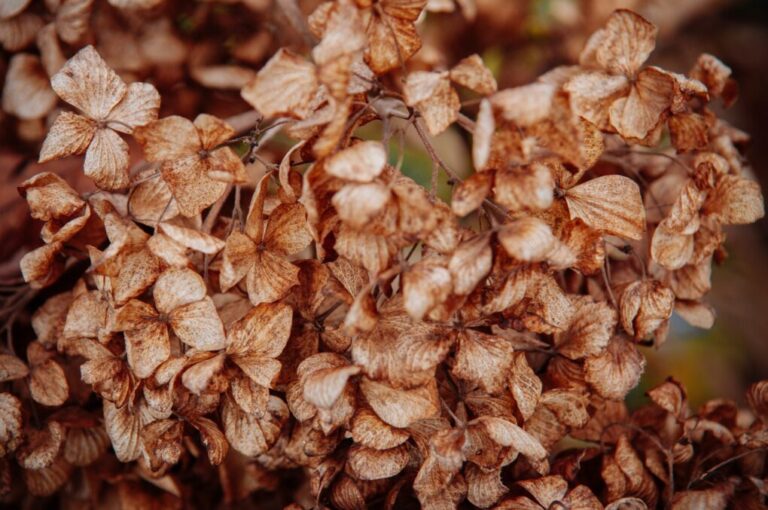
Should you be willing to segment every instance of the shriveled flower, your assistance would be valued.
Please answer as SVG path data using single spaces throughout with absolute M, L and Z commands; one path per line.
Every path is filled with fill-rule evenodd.
M 146 83 L 134 83 L 127 85 L 106 63 L 91 45 L 81 50 L 65 64 L 63 68 L 51 78 L 51 86 L 58 96 L 79 110 L 82 114 L 62 112 L 52 126 L 40 152 L 39 162 L 43 162 L 85 152 L 84 171 L 101 188 L 107 190 L 125 189 L 129 183 L 128 167 L 129 157 L 128 145 L 117 133 L 132 134 L 137 127 L 143 126 L 157 118 L 161 98 L 154 86 Z

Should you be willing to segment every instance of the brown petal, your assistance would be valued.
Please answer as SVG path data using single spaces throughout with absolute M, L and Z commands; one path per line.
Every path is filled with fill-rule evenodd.
M 199 159 L 199 155 L 196 154 L 164 163 L 161 168 L 163 178 L 171 190 L 176 201 L 180 212 L 183 216 L 190 217 L 195 216 L 214 203 L 227 191 L 228 183 L 210 178 L 208 174 L 209 166 Z
M 63 368 L 54 360 L 50 359 L 43 363 L 32 368 L 29 383 L 30 393 L 35 401 L 46 406 L 60 406 L 66 401 L 69 395 L 69 388 Z
M 70 59 L 58 73 L 51 78 L 51 86 L 63 100 L 79 109 L 92 119 L 101 121 L 106 120 L 110 112 L 123 98 L 127 91 L 127 87 L 117 74 L 110 68 L 93 47 L 89 45 L 79 51 L 75 56 Z
M 22 12 L 20 15 L 6 19 L 0 18 L 0 42 L 5 50 L 12 52 L 22 50 L 33 42 L 38 32 L 43 26 L 43 21 L 38 15 L 31 12 Z
M 257 353 L 246 353 L 242 354 L 236 354 L 232 355 L 232 359 L 237 366 L 256 384 L 269 388 L 273 387 L 282 367 L 281 362 L 275 359 L 263 356 Z
M 54 173 L 44 172 L 24 181 L 18 188 L 19 192 L 27 201 L 33 218 L 44 221 L 69 217 L 77 213 L 86 204 L 75 191 L 63 179 Z
M 572 218 L 580 218 L 588 225 L 596 229 L 615 235 L 632 239 L 640 239 L 645 229 L 645 209 L 640 194 L 638 185 L 627 177 L 616 175 L 610 175 L 596 178 L 579 185 L 567 191 L 565 198 Z
M 575 115 L 582 117 L 601 129 L 605 130 L 610 127 L 609 117 L 612 104 L 620 98 L 628 95 L 630 85 L 626 77 L 622 75 L 611 75 L 598 70 L 579 74 L 572 78 L 564 85 L 564 89 L 569 95 L 571 109 Z
M 454 213 L 458 216 L 466 216 L 480 207 L 490 192 L 493 181 L 491 175 L 487 172 L 480 172 L 472 175 L 467 179 L 455 187 L 451 202 L 451 207 Z
M 266 117 L 271 117 L 279 115 L 290 115 L 299 118 L 303 118 L 302 111 L 309 103 L 316 92 L 318 84 L 314 66 L 299 55 L 285 49 L 280 49 L 264 66 L 259 72 L 254 80 L 242 89 L 241 94 L 244 99 Z
M 487 275 L 491 268 L 493 260 L 492 252 L 488 237 L 480 235 L 462 243 L 454 252 L 447 266 L 453 276 L 455 293 L 461 295 L 469 294 Z
M 662 325 L 671 316 L 675 302 L 675 297 L 672 291 L 656 280 L 633 282 L 623 292 L 620 299 L 619 308 L 621 321 L 625 331 L 639 339 L 648 337 Z
M 46 137 L 41 148 L 39 158 L 40 163 L 73 155 L 84 153 L 94 137 L 96 130 L 96 123 L 80 115 L 69 112 L 62 112 L 57 116 Z
M 534 83 L 527 85 L 503 90 L 493 95 L 490 99 L 493 106 L 499 110 L 504 119 L 511 121 L 520 126 L 525 127 L 541 121 L 549 116 L 552 106 L 553 97 L 556 90 L 553 85 L 545 83 Z
M 672 116 L 669 120 L 669 129 L 673 145 L 681 152 L 705 149 L 709 143 L 709 127 L 704 116 L 694 113 L 688 112 L 684 112 Z
M 239 232 L 233 231 L 226 240 L 222 255 L 222 265 L 220 275 L 220 284 L 222 291 L 226 292 L 238 283 L 246 276 L 253 265 L 257 257 L 257 248 L 253 241 L 247 236 Z
M 676 301 L 674 311 L 684 320 L 690 325 L 696 327 L 704 329 L 711 329 L 716 318 L 715 310 L 709 304 L 693 301 Z
M 501 446 L 510 447 L 527 457 L 533 460 L 541 460 L 546 458 L 548 453 L 537 439 L 517 425 L 509 421 L 499 418 L 485 416 L 480 418 L 475 419 L 472 423 L 478 425 L 484 429 L 491 439 Z
M 387 187 L 377 182 L 358 184 L 349 184 L 341 188 L 332 198 L 332 203 L 342 221 L 355 229 L 361 230 L 381 214 L 390 201 L 391 193 Z
M 313 372 L 307 376 L 304 382 L 304 388 L 303 395 L 305 400 L 319 408 L 330 409 L 339 398 L 344 390 L 350 378 L 360 372 L 360 367 L 356 366 L 346 366 L 346 367 L 322 369 Z
M 241 319 L 231 326 L 227 340 L 227 351 L 232 354 L 240 354 L 253 353 L 263 357 L 276 358 L 282 353 L 290 335 L 293 310 L 285 304 L 261 304 L 252 309 Z
M 632 85 L 628 96 L 614 101 L 610 108 L 609 115 L 610 122 L 623 138 L 630 140 L 644 140 L 659 123 L 662 114 L 670 108 L 674 91 L 674 81 L 668 74 L 656 68 L 651 67 L 643 70 Z
M 135 82 L 130 84 L 124 97 L 112 110 L 107 118 L 109 127 L 122 133 L 131 134 L 136 127 L 143 126 L 157 119 L 160 102 L 160 95 L 152 84 Z
M 203 148 L 198 132 L 194 124 L 187 119 L 174 115 L 157 120 L 134 130 L 134 136 L 143 148 L 145 156 L 148 161 L 157 162 L 172 160 L 195 154 Z
M 155 300 L 155 305 L 160 313 L 169 313 L 177 308 L 203 299 L 207 293 L 206 284 L 202 277 L 197 273 L 187 268 L 171 268 L 161 274 L 157 280 L 153 292 L 153 296 Z
M 136 297 L 140 295 L 155 282 L 162 270 L 162 262 L 147 249 L 142 249 L 130 254 L 123 259 L 119 274 L 114 283 L 114 294 L 115 300 L 118 305 L 124 304 L 127 300 Z
M 125 336 L 126 341 L 125 346 L 128 363 L 136 377 L 144 379 L 149 377 L 154 373 L 155 369 L 170 357 L 171 349 L 167 328 L 165 324 L 153 321 L 146 321 L 140 327 L 126 331 Z
M 113 130 L 106 128 L 96 129 L 86 153 L 84 164 L 84 173 L 92 179 L 98 187 L 109 191 L 120 190 L 128 187 L 130 180 L 128 174 L 129 151 L 127 143 Z
M 256 259 L 247 276 L 247 287 L 249 298 L 254 305 L 274 302 L 284 297 L 293 286 L 299 284 L 298 275 L 300 269 L 281 256 L 266 250 L 257 253 Z
M 273 396 L 269 398 L 268 411 L 263 419 L 259 419 L 255 416 L 243 413 L 238 406 L 226 399 L 222 411 L 222 420 L 224 425 L 226 438 L 233 448 L 247 456 L 255 456 L 265 452 L 275 443 L 279 436 L 281 427 L 288 417 L 289 411 L 285 403 Z
M 558 352 L 567 357 L 574 360 L 593 355 L 599 354 L 608 344 L 613 334 L 617 321 L 617 316 L 615 310 L 605 302 L 593 302 L 587 297 L 581 297 L 575 303 L 576 309 L 567 331 L 557 337 L 556 344 Z
M 45 116 L 56 106 L 57 98 L 49 84 L 47 75 L 38 57 L 26 54 L 17 54 L 12 57 L 6 76 L 2 97 L 2 104 L 3 110 L 22 119 L 37 119 Z
M 623 74 L 627 76 L 633 76 L 639 69 L 654 49 L 657 30 L 655 26 L 641 16 L 629 10 L 619 9 L 612 13 L 599 36 L 595 35 L 593 39 L 599 37 L 597 41 L 590 41 L 587 46 L 597 43 L 595 56 L 596 62 L 613 74 Z M 586 56 L 582 53 L 582 59 Z
M 472 382 L 479 385 L 483 390 L 489 393 L 500 393 L 506 385 L 506 378 L 513 360 L 513 349 L 510 343 L 501 337 L 484 334 L 474 330 L 469 329 L 459 333 L 455 358 L 455 364 L 452 369 L 452 373 L 460 379 Z
M 60 276 L 64 269 L 63 261 L 58 254 L 62 248 L 61 242 L 53 242 L 55 243 L 44 245 L 28 253 L 20 260 L 20 268 L 25 282 L 29 283 L 32 288 L 42 288 L 51 284 Z
M 713 214 L 725 224 L 750 224 L 765 216 L 763 197 L 758 183 L 750 180 L 730 175 L 726 175 L 721 178 L 710 198 L 704 206 L 704 210 Z
M 366 62 L 374 73 L 379 74 L 385 73 L 400 66 L 421 48 L 421 40 L 413 23 L 426 2 L 422 0 L 418 0 L 404 4 L 395 3 L 392 8 L 394 10 L 403 9 L 399 12 L 395 12 L 393 16 L 385 15 L 372 17 L 371 21 L 368 27 L 368 46 L 365 53 Z
M 441 262 L 429 259 L 423 259 L 415 264 L 406 272 L 402 275 L 404 307 L 411 317 L 420 320 L 433 309 L 444 302 L 450 294 L 452 289 L 452 279 L 450 271 Z
M 458 95 L 451 85 L 447 75 L 442 73 L 436 73 L 417 71 L 408 76 L 404 89 L 405 96 L 407 104 L 416 108 L 425 120 L 429 133 L 434 136 L 439 134 L 446 130 L 451 124 L 457 120 L 461 105 Z
M 308 246 L 312 241 L 312 237 L 307 227 L 306 211 L 303 205 L 297 204 L 282 204 L 275 208 L 270 215 L 264 238 L 264 242 L 270 251 L 287 255 L 296 254 Z
M 554 475 L 518 482 L 526 491 L 530 493 L 543 508 L 551 507 L 554 502 L 563 500 L 568 490 L 568 482 L 558 475 Z
M 348 452 L 346 463 L 346 471 L 352 476 L 360 480 L 377 480 L 391 478 L 399 474 L 406 466 L 410 459 L 410 457 L 407 446 L 403 445 L 387 450 L 377 450 L 358 445 L 353 445 Z
M 218 465 L 222 463 L 227 455 L 229 448 L 229 444 L 227 440 L 216 424 L 208 418 L 202 417 L 194 417 L 189 423 L 199 431 L 203 443 L 206 447 L 208 454 L 209 460 L 212 465 Z
M 398 390 L 390 387 L 385 384 L 374 381 L 364 377 L 360 384 L 361 391 L 377 415 L 385 422 L 393 427 L 402 428 L 407 427 L 417 420 L 432 417 L 439 414 L 439 407 L 436 400 L 435 388 L 426 386 L 412 390 Z
M 359 182 L 369 182 L 380 175 L 387 162 L 387 154 L 383 145 L 376 141 L 362 141 L 335 154 L 327 160 L 325 167 L 327 173 L 341 179 Z
M 117 458 L 122 462 L 129 462 L 138 458 L 141 453 L 141 442 L 140 438 L 141 422 L 139 416 L 132 411 L 129 405 L 125 405 L 119 408 L 109 401 L 103 401 L 104 415 L 104 420 L 107 433 L 110 439 Z
M 149 178 L 134 186 L 128 200 L 128 210 L 132 218 L 136 221 L 147 225 L 154 226 L 160 221 L 166 221 L 179 216 L 179 211 L 170 189 L 160 175 L 156 174 L 154 178 Z M 140 173 L 135 177 L 141 179 L 147 176 Z
M 596 391 L 600 395 L 606 398 L 617 400 L 623 399 L 629 391 L 637 385 L 644 370 L 645 364 L 645 358 L 641 355 L 633 344 L 619 337 L 614 337 L 604 352 L 599 355 L 585 359 L 585 378 Z
M 234 400 L 243 411 L 247 414 L 261 414 L 265 412 L 269 398 L 269 388 L 260 385 L 256 383 L 249 377 L 240 376 L 230 380 L 230 391 Z
M 0 452 L 4 456 L 15 450 L 22 440 L 22 409 L 20 401 L 13 395 L 9 393 L 0 393 Z
M 19 379 L 27 376 L 29 372 L 27 365 L 14 355 L 8 354 L 0 354 L 0 382 L 4 382 Z
M 160 223 L 158 226 L 160 231 L 165 234 L 178 243 L 189 248 L 208 255 L 214 255 L 224 248 L 225 243 L 218 238 L 195 229 L 186 228 L 168 223 Z
M 207 295 L 203 300 L 188 304 L 175 309 L 170 314 L 170 324 L 174 332 L 182 342 L 200 350 L 209 351 L 222 350 L 226 344 L 224 329 L 213 302 Z
M 527 262 L 535 262 L 548 261 L 553 267 L 560 268 L 570 267 L 575 261 L 575 255 L 560 240 L 555 237 L 550 228 L 544 221 L 534 217 L 525 217 L 504 225 L 497 234 L 499 241 L 510 256 L 520 261 Z
M 482 95 L 488 95 L 494 93 L 497 89 L 497 85 L 492 73 L 484 64 L 480 56 L 477 53 L 463 59 L 455 66 L 450 70 L 449 75 L 452 81 L 470 89 Z
M 505 169 L 497 172 L 494 185 L 494 196 L 499 203 L 513 212 L 527 210 L 535 211 L 548 209 L 552 205 L 554 198 L 554 180 L 550 168 L 543 164 L 534 163 L 520 169 Z
M 542 382 L 530 366 L 526 358 L 525 353 L 519 352 L 514 354 L 514 360 L 511 369 L 511 374 L 509 378 L 509 386 L 522 416 L 526 420 L 533 415 L 542 392 Z
M 208 358 L 196 363 L 184 371 L 182 378 L 182 384 L 194 394 L 199 395 L 203 393 L 208 387 L 213 376 L 219 373 L 223 367 L 226 357 L 223 352 L 216 355 L 210 355 Z
M 501 481 L 501 469 L 496 470 L 486 471 L 473 464 L 468 464 L 465 473 L 467 479 L 468 491 L 467 499 L 474 505 L 481 508 L 489 508 L 499 501 L 509 490 Z
M 370 410 L 365 408 L 361 408 L 356 413 L 351 423 L 350 432 L 355 443 L 371 448 L 382 450 L 393 448 L 402 444 L 408 439 L 409 435 L 406 431 L 392 427 L 380 419 L 375 413 Z

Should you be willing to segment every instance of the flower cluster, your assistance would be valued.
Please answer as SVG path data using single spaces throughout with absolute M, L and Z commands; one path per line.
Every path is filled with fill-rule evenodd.
M 619 9 L 587 41 L 577 65 L 556 68 L 526 86 L 499 90 L 493 74 L 476 54 L 445 67 L 412 61 L 422 44 L 417 25 L 427 0 L 338 0 L 321 3 L 307 19 L 289 6 L 284 11 L 309 50 L 281 48 L 259 70 L 195 64 L 190 73 L 205 86 L 237 89 L 252 110 L 226 120 L 209 114 L 159 116 L 162 94 L 149 82 L 123 80 L 92 45 L 84 46 L 65 62 L 60 42 L 78 46 L 95 1 L 45 2 L 48 14 L 25 13 L 29 0 L 3 2 L 0 13 L 5 24 L 56 18 L 36 35 L 41 57 L 18 52 L 11 61 L 3 97 L 3 108 L 22 119 L 40 119 L 63 102 L 41 145 L 40 163 L 79 154 L 96 191 L 80 194 L 51 168 L 25 181 L 19 189 L 42 228 L 43 244 L 21 259 L 22 274 L 32 292 L 58 289 L 31 317 L 36 338 L 17 356 L 12 341 L 0 364 L 0 497 L 16 502 L 30 494 L 146 506 L 191 504 L 204 491 L 234 503 L 255 491 L 281 488 L 292 508 L 399 508 L 414 502 L 425 508 L 495 507 L 503 509 L 756 508 L 764 502 L 768 437 L 768 383 L 758 383 L 749 390 L 750 411 L 720 400 L 691 412 L 682 386 L 671 379 L 648 393 L 652 403 L 630 414 L 622 401 L 644 371 L 642 347 L 663 345 L 673 312 L 696 327 L 711 328 L 715 313 L 705 301 L 713 262 L 724 258 L 724 226 L 752 223 L 764 215 L 762 196 L 740 153 L 746 135 L 715 116 L 709 105 L 735 99 L 729 68 L 711 55 L 701 55 L 686 76 L 644 64 L 655 46 L 656 27 L 634 12 Z M 432 138 L 455 125 L 470 136 L 473 173 L 465 179 L 442 160 Z M 403 174 L 403 161 L 389 156 L 407 134 L 419 142 L 434 164 L 430 188 Z M 117 8 L 150 8 L 161 1 L 108 0 Z M 437 185 L 445 172 L 453 189 L 449 202 L 441 200 Z M 478 98 L 464 105 L 459 93 Z

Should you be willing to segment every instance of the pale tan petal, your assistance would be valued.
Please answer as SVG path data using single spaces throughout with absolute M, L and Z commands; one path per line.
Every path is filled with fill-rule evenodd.
M 460 101 L 458 95 L 451 85 L 447 75 L 418 71 L 409 75 L 404 90 L 407 104 L 416 108 L 425 120 L 429 132 L 433 135 L 439 134 L 447 129 L 451 124 L 457 120 L 460 107 Z
M 27 201 L 32 217 L 39 220 L 46 221 L 56 218 L 66 218 L 74 215 L 81 210 L 85 203 L 76 191 L 69 186 L 63 179 L 54 173 L 45 172 L 36 175 L 25 181 L 18 187 L 19 192 Z
M 96 185 L 102 189 L 111 191 L 124 189 L 130 184 L 128 173 L 129 151 L 127 143 L 113 130 L 106 128 L 96 130 L 86 153 L 84 164 L 84 171 L 86 175 L 93 179 Z
M 407 18 L 387 16 L 373 17 L 368 27 L 368 47 L 365 53 L 366 62 L 376 74 L 383 74 L 400 66 L 421 48 L 421 40 L 413 22 L 419 15 L 411 17 L 414 11 L 421 11 L 427 0 L 408 1 L 405 8 L 409 11 Z M 403 2 L 394 2 L 395 9 L 400 8 L 396 5 Z
M 626 177 L 617 175 L 610 175 L 593 179 L 568 190 L 565 197 L 570 212 L 571 218 L 580 218 L 588 225 L 598 230 L 630 239 L 640 239 L 645 229 L 645 211 L 638 185 L 632 180 Z
M 232 359 L 237 366 L 255 383 L 266 388 L 272 388 L 282 368 L 281 362 L 275 359 L 263 356 L 257 353 L 251 353 L 247 352 L 243 354 L 236 354 L 232 355 Z
M 51 78 L 51 85 L 53 89 L 63 100 L 79 109 L 92 119 L 99 121 L 105 121 L 112 110 L 123 98 L 127 91 L 127 86 L 120 78 L 106 63 L 94 48 L 89 45 L 79 51 L 75 56 L 70 59 L 58 73 Z
M 0 394 L 0 452 L 4 456 L 14 451 L 23 440 L 22 431 L 23 424 L 22 417 L 22 409 L 21 402 L 11 393 L 4 392 Z
M 184 371 L 182 378 L 182 384 L 193 393 L 197 395 L 201 394 L 207 389 L 212 378 L 222 370 L 226 357 L 223 353 L 219 353 L 201 361 L 196 363 Z
M 134 138 L 142 145 L 147 161 L 159 162 L 176 159 L 195 154 L 203 148 L 198 132 L 194 124 L 187 119 L 174 115 L 157 120 L 134 130 Z
M 204 417 L 194 417 L 189 423 L 199 431 L 202 441 L 205 446 L 208 453 L 209 460 L 212 465 L 218 465 L 222 463 L 227 455 L 229 448 L 229 444 L 225 436 L 213 421 Z
M 619 337 L 614 337 L 604 352 L 598 356 L 587 358 L 584 367 L 586 381 L 602 396 L 609 399 L 620 400 L 637 385 L 644 370 L 646 360 L 633 344 Z
M 121 101 L 112 109 L 107 118 L 109 127 L 122 133 L 131 134 L 136 127 L 145 125 L 157 119 L 160 103 L 160 95 L 152 84 L 135 82 L 128 85 L 127 92 Z
M 517 425 L 507 420 L 494 417 L 485 416 L 472 421 L 472 423 L 482 427 L 493 441 L 502 446 L 510 447 L 531 459 L 536 460 L 541 460 L 547 457 L 548 453 L 547 451 L 536 438 Z
M 141 453 L 141 442 L 140 437 L 141 421 L 138 415 L 131 410 L 129 404 L 119 408 L 109 401 L 104 401 L 103 405 L 104 413 L 104 421 L 107 433 L 111 441 L 117 459 L 123 462 L 129 462 L 138 458 Z
M 157 280 L 154 288 L 153 295 L 157 309 L 162 313 L 168 313 L 177 308 L 203 299 L 207 293 L 206 285 L 202 277 L 196 272 L 186 268 L 171 268 L 163 273 Z
M 497 85 L 492 73 L 485 65 L 479 55 L 474 54 L 463 59 L 455 66 L 450 70 L 449 75 L 452 81 L 483 95 L 488 95 L 494 93 L 497 89 Z
M 281 354 L 287 343 L 291 329 L 293 310 L 287 305 L 280 303 L 278 304 L 262 304 L 253 308 L 243 317 L 231 326 L 227 340 L 227 352 L 231 354 L 243 354 L 250 353 L 269 358 L 276 358 Z
M 619 312 L 622 325 L 627 333 L 639 339 L 648 337 L 668 320 L 672 313 L 675 302 L 675 296 L 673 292 L 656 280 L 632 282 L 623 292 L 619 301 Z
M 152 321 L 147 321 L 136 329 L 131 329 L 125 332 L 125 346 L 128 363 L 136 377 L 144 379 L 149 377 L 154 373 L 155 369 L 170 357 L 171 349 L 167 328 L 165 324 Z
M 292 255 L 298 253 L 309 245 L 312 241 L 312 237 L 308 228 L 306 211 L 303 205 L 297 203 L 293 204 L 282 204 L 275 208 L 270 215 L 264 238 L 264 242 L 268 250 L 279 254 Z
M 674 311 L 684 320 L 690 325 L 696 327 L 704 329 L 711 329 L 714 324 L 716 317 L 715 310 L 710 306 L 704 303 L 692 301 L 676 301 Z
M 160 223 L 158 226 L 160 231 L 165 234 L 178 243 L 186 247 L 208 255 L 214 255 L 223 249 L 226 243 L 218 238 L 195 229 L 182 227 L 169 223 Z
M 162 262 L 147 249 L 142 249 L 126 256 L 122 261 L 119 274 L 113 283 L 114 287 L 113 289 L 115 300 L 118 305 L 124 304 L 128 300 L 138 296 L 153 284 L 160 274 L 163 268 Z
M 238 283 L 246 276 L 256 260 L 257 256 L 257 248 L 253 241 L 247 236 L 239 232 L 235 231 L 230 234 L 226 241 L 222 254 L 222 265 L 220 275 L 220 284 L 222 291 L 226 292 Z
M 271 396 L 268 403 L 267 412 L 262 418 L 244 413 L 238 406 L 228 400 L 224 403 L 222 410 L 222 419 L 224 426 L 226 438 L 234 449 L 247 456 L 255 456 L 265 452 L 277 441 L 282 426 L 289 417 L 289 411 L 285 403 L 277 397 Z
M 180 214 L 175 200 L 168 186 L 158 172 L 156 176 L 143 181 L 133 187 L 128 200 L 128 212 L 135 221 L 147 225 L 154 226 L 160 221 L 166 221 L 175 218 Z M 141 179 L 146 175 L 138 174 L 136 178 Z
M 571 359 L 575 360 L 601 353 L 609 343 L 618 320 L 615 310 L 605 302 L 593 302 L 587 297 L 581 297 L 575 302 L 576 308 L 567 331 L 556 336 L 556 347 L 559 353 Z
M 450 294 L 453 286 L 451 273 L 444 265 L 425 259 L 415 264 L 406 272 L 402 275 L 404 307 L 411 317 L 420 320 L 434 308 L 444 302 Z
M 593 71 L 577 75 L 564 85 L 564 89 L 569 95 L 571 108 L 574 114 L 582 117 L 604 130 L 610 126 L 609 117 L 611 106 L 616 100 L 627 95 L 630 90 L 630 85 L 626 77 L 622 75 L 612 75 L 597 71 Z
M 235 130 L 226 122 L 212 115 L 204 114 L 199 114 L 194 121 L 194 125 L 199 134 L 203 149 L 212 149 L 227 141 L 235 135 Z
M 605 69 L 615 74 L 623 74 L 627 76 L 632 76 L 637 72 L 653 50 L 657 33 L 656 27 L 641 16 L 629 10 L 619 9 L 611 14 L 601 35 L 595 54 L 596 61 Z
M 263 303 L 270 303 L 278 300 L 285 296 L 291 288 L 299 283 L 298 276 L 300 269 L 281 256 L 265 250 L 258 253 L 256 259 L 247 276 L 247 288 L 249 297 L 254 306 Z
M 198 214 L 218 200 L 227 189 L 227 183 L 212 179 L 208 174 L 209 166 L 200 160 L 199 156 L 195 154 L 164 163 L 161 168 L 163 178 L 171 190 L 176 201 L 180 212 L 183 216 L 192 217 Z
M 19 379 L 27 376 L 29 372 L 27 365 L 16 356 L 9 354 L 0 354 L 0 382 L 4 382 Z
M 43 163 L 51 160 L 84 153 L 91 142 L 97 130 L 94 122 L 82 116 L 69 112 L 62 112 L 57 116 L 44 141 L 39 156 L 39 162 Z
M 2 104 L 3 110 L 22 119 L 35 119 L 42 118 L 54 108 L 57 102 L 57 98 L 49 84 L 48 77 L 38 57 L 27 54 L 15 54 L 11 60 L 6 74 L 2 97 Z
M 74 45 L 81 41 L 82 38 L 89 28 L 90 24 L 90 17 L 93 3 L 93 0 L 65 0 L 59 4 L 56 10 L 55 28 L 59 36 L 64 42 Z
M 509 386 L 518 408 L 525 421 L 532 416 L 535 410 L 542 392 L 542 382 L 530 366 L 523 351 L 514 354 L 514 360 L 511 369 L 511 374 L 509 380 Z
M 501 481 L 501 469 L 496 470 L 486 471 L 473 464 L 469 464 L 465 470 L 465 474 L 467 479 L 468 491 L 467 498 L 471 503 L 480 508 L 488 508 L 492 506 L 502 498 L 509 490 Z
M 663 221 L 655 230 L 652 237 L 651 248 L 651 256 L 653 261 L 670 270 L 680 269 L 690 261 L 694 252 L 694 239 L 693 235 L 682 234 L 669 230 Z
M 332 198 L 332 203 L 342 220 L 347 224 L 356 229 L 362 229 L 379 215 L 391 200 L 391 191 L 384 185 L 377 182 L 359 184 L 348 184 L 341 188 Z
M 47 406 L 59 406 L 65 403 L 69 395 L 69 386 L 63 369 L 60 364 L 51 358 L 39 365 L 33 366 L 30 374 L 29 385 L 30 393 L 33 399 L 40 404 Z
M 667 73 L 651 67 L 643 70 L 632 85 L 628 96 L 614 101 L 610 108 L 609 115 L 610 122 L 623 138 L 631 140 L 644 140 L 659 123 L 662 115 L 670 108 L 674 91 L 674 81 Z
M 379 417 L 385 422 L 393 427 L 402 428 L 407 427 L 418 420 L 433 417 L 439 414 L 439 406 L 436 399 L 435 388 L 423 387 L 411 390 L 397 390 L 387 385 L 364 377 L 361 381 L 360 386 L 362 392 L 368 402 Z
M 174 332 L 182 342 L 200 350 L 209 351 L 221 350 L 225 347 L 226 341 L 223 326 L 211 298 L 206 296 L 203 300 L 188 304 L 175 309 L 170 314 L 170 324 Z
M 541 121 L 548 117 L 552 108 L 553 97 L 557 89 L 553 85 L 545 83 L 534 83 L 527 85 L 503 90 L 493 95 L 490 99 L 491 103 L 501 114 L 505 119 L 513 122 L 523 127 L 528 126 Z
M 712 214 L 725 224 L 748 224 L 756 221 L 764 216 L 764 201 L 758 182 L 730 175 L 722 177 L 704 207 L 705 211 Z
M 390 478 L 397 476 L 406 466 L 410 460 L 410 456 L 406 446 L 400 446 L 386 450 L 377 450 L 364 447 L 365 446 L 353 445 L 348 452 L 346 463 L 346 469 L 349 474 L 360 480 L 378 480 Z
M 230 391 L 234 400 L 243 411 L 248 414 L 262 414 L 265 410 L 267 406 L 269 398 L 269 388 L 255 383 L 250 377 L 240 376 L 230 381 Z
M 358 182 L 369 182 L 381 174 L 387 162 L 387 154 L 383 145 L 376 141 L 364 141 L 356 144 L 335 154 L 326 162 L 325 169 L 329 174 L 342 179 Z
M 448 267 L 453 277 L 455 293 L 461 295 L 469 294 L 474 289 L 476 285 L 486 277 L 492 266 L 492 251 L 490 247 L 488 236 L 478 236 L 474 238 L 464 242 L 457 248 L 450 259 Z
M 495 199 L 503 206 L 514 212 L 528 210 L 533 211 L 549 209 L 554 200 L 554 191 L 555 184 L 552 172 L 547 165 L 536 163 L 523 167 L 512 169 L 506 169 L 496 172 L 493 191 Z
M 235 65 L 209 65 L 205 66 L 194 66 L 190 68 L 190 75 L 196 82 L 205 87 L 211 89 L 234 90 L 239 90 L 245 86 L 256 78 L 256 72 L 249 68 Z
M 383 421 L 372 411 L 365 408 L 361 408 L 356 413 L 352 421 L 350 432 L 355 443 L 371 448 L 380 449 L 386 449 L 393 448 L 402 444 L 408 439 L 409 435 L 406 431 L 392 427 Z
M 34 288 L 42 288 L 51 284 L 60 276 L 64 269 L 64 261 L 60 254 L 62 247 L 62 243 L 57 241 L 51 244 L 44 245 L 24 255 L 19 263 L 24 281 L 30 284 Z
M 266 117 L 271 117 L 279 115 L 290 115 L 299 118 L 304 118 L 300 112 L 310 103 L 318 87 L 318 82 L 314 66 L 299 55 L 285 49 L 280 49 L 264 66 L 253 81 L 243 87 L 241 94 L 244 99 Z
M 481 171 L 485 169 L 490 157 L 491 151 L 491 147 L 496 126 L 491 102 L 487 99 L 483 99 L 480 103 L 473 132 L 472 159 L 474 167 L 476 171 Z
M 458 216 L 466 216 L 480 207 L 490 192 L 493 182 L 492 178 L 489 172 L 479 172 L 472 175 L 455 187 L 451 202 L 451 207 L 454 213 Z
M 451 371 L 455 377 L 476 384 L 485 391 L 489 393 L 499 393 L 503 391 L 506 385 L 506 379 L 513 361 L 514 351 L 510 342 L 501 337 L 489 335 L 474 330 L 468 329 L 458 334 L 458 338 L 454 364 Z
M 323 369 L 314 371 L 304 379 L 304 387 L 303 396 L 305 400 L 319 408 L 330 409 L 337 401 L 342 394 L 352 376 L 357 375 L 362 370 L 357 366 L 346 366 L 344 367 Z

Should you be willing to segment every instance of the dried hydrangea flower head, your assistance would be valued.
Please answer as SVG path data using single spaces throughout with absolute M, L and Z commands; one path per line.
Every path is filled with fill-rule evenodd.
M 38 495 L 140 508 L 238 504 L 257 491 L 270 491 L 287 508 L 464 508 L 536 509 L 757 508 L 765 504 L 768 382 L 751 385 L 745 409 L 719 399 L 692 410 L 682 385 L 671 378 L 647 392 L 647 404 L 630 413 L 623 402 L 645 371 L 644 345 L 662 346 L 674 312 L 695 327 L 712 327 L 715 314 L 704 298 L 711 287 L 711 264 L 725 256 L 723 226 L 752 223 L 764 215 L 763 197 L 739 150 L 747 136 L 716 118 L 708 102 L 732 103 L 735 89 L 728 66 L 703 54 L 687 76 L 644 65 L 655 46 L 657 29 L 637 13 L 618 9 L 588 40 L 577 65 L 557 68 L 526 85 L 499 90 L 495 75 L 479 55 L 453 57 L 422 31 L 423 12 L 454 12 L 483 22 L 483 3 L 466 0 L 334 0 L 320 3 L 308 17 L 291 0 L 276 0 L 277 18 L 262 0 L 194 6 L 194 16 L 174 18 L 162 0 L 110 0 L 91 12 L 91 0 L 45 1 L 55 18 L 38 39 L 41 56 L 17 52 L 11 59 L 2 106 L 30 134 L 37 125 L 44 172 L 18 180 L 32 218 L 42 222 L 41 245 L 20 258 L 24 285 L 12 299 L 8 333 L 28 303 L 34 303 L 29 338 L 11 337 L 0 358 L 0 501 L 28 507 Z M 26 32 L 41 27 L 43 7 L 26 0 L 0 3 L 0 43 L 14 53 L 33 42 Z M 433 137 L 461 130 L 468 133 L 455 147 L 475 169 L 465 179 L 447 163 Z M 433 163 L 428 187 L 407 171 L 406 145 Z M 67 182 L 61 158 L 79 155 L 89 183 Z M 148 58 L 159 39 L 170 47 L 162 66 Z M 77 111 L 60 111 L 48 129 L 42 119 L 55 108 L 58 97 Z M 449 204 L 439 186 L 444 172 L 452 191 Z M 99 49 L 79 42 L 92 29 Z M 176 28 L 202 39 L 190 46 Z M 219 26 L 225 12 L 246 13 Z M 271 52 L 275 33 L 286 47 Z

